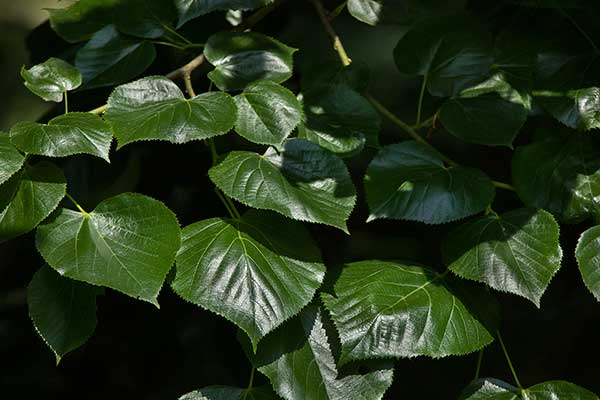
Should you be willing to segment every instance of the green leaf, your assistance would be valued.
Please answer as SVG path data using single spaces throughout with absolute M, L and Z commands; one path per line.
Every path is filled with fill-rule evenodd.
M 302 107 L 292 92 L 282 86 L 270 81 L 258 81 L 247 86 L 241 94 L 235 97 L 236 104 L 238 109 L 237 118 L 235 129 L 238 134 L 255 143 L 272 145 L 279 147 L 300 122 L 302 115 Z
M 179 400 L 276 400 L 280 398 L 277 395 L 273 393 L 272 389 L 266 386 L 248 389 L 244 389 L 221 386 L 210 386 L 199 390 L 191 392 L 179 398 Z
M 7 181 L 10 177 L 20 170 L 25 160 L 25 158 L 10 141 L 10 135 L 0 131 L 0 185 Z
M 246 85 L 257 80 L 269 80 L 279 84 L 292 76 L 293 62 L 293 54 L 297 49 L 289 47 L 278 41 L 263 34 L 252 32 L 220 32 L 209 37 L 204 50 L 205 58 L 216 68 L 207 75 L 216 85 L 219 89 L 227 91 L 244 89 Z
M 209 170 L 209 177 L 226 195 L 254 208 L 272 210 L 297 220 L 321 223 L 339 228 L 347 232 L 346 222 L 353 209 L 356 199 L 356 192 L 347 169 L 343 161 L 331 153 L 310 142 L 300 139 L 286 140 L 279 154 L 274 148 L 269 148 L 264 155 L 243 151 L 235 151 L 228 154 L 223 161 Z
M 537 61 L 534 73 L 535 82 L 535 87 L 541 90 L 562 91 L 566 91 L 587 86 L 586 84 L 594 70 L 593 65 L 598 55 L 592 52 L 578 51 L 577 48 L 572 51 L 565 51 L 565 46 L 573 46 L 572 42 L 562 43 L 563 47 L 556 47 L 537 49 Z M 560 46 L 561 42 L 556 45 Z
M 29 313 L 37 332 L 56 355 L 57 364 L 64 355 L 83 345 L 94 332 L 96 325 L 96 298 L 97 290 L 89 285 L 71 280 L 60 276 L 47 265 L 36 272 L 27 290 L 27 298 Z
M 378 135 L 381 123 L 378 113 L 364 97 L 345 85 L 328 85 L 308 91 L 303 99 L 305 120 L 299 129 L 299 136 L 307 139 L 326 149 L 343 156 L 351 156 L 361 151 L 365 144 L 378 145 Z
M 518 147 L 513 155 L 512 166 L 513 183 L 519 196 L 527 206 L 546 209 L 555 215 L 560 221 L 568 223 L 578 222 L 590 217 L 600 217 L 600 205 L 598 201 L 600 194 L 600 139 L 592 135 L 584 133 L 541 130 L 537 132 L 537 137 L 542 138 L 529 145 Z
M 338 59 L 324 61 L 323 63 L 310 60 L 314 62 L 305 66 L 305 70 L 302 71 L 301 84 L 303 91 L 309 91 L 312 89 L 330 85 L 344 85 L 349 87 L 358 92 L 363 92 L 367 90 L 371 77 L 371 72 L 368 64 L 360 60 L 354 60 L 350 65 L 346 66 L 342 65 Z
M 177 85 L 165 77 L 154 76 L 145 78 L 117 87 L 108 99 L 108 107 L 105 117 L 112 126 L 117 139 L 119 148 L 129 143 L 142 140 L 164 140 L 176 143 L 181 143 L 208 138 L 226 133 L 233 127 L 236 117 L 236 107 L 234 101 L 228 94 L 221 92 L 212 92 L 200 94 L 192 99 L 187 100 Z
M 82 76 L 76 68 L 63 60 L 56 58 L 50 58 L 42 64 L 36 65 L 29 69 L 21 68 L 21 77 L 25 80 L 24 84 L 30 91 L 46 101 L 63 102 L 63 94 L 80 86 L 82 82 Z
M 177 9 L 179 18 L 178 26 L 181 26 L 190 20 L 214 11 L 226 11 L 230 9 L 241 10 L 249 10 L 261 7 L 273 2 L 273 0 L 175 0 L 175 5 Z
M 495 190 L 491 181 L 481 170 L 464 167 L 446 167 L 437 152 L 422 144 L 412 141 L 408 141 L 384 147 L 370 163 L 365 178 L 365 188 L 370 211 L 369 221 L 382 218 L 411 220 L 434 224 L 444 223 L 463 218 L 482 211 L 493 201 Z
M 79 49 L 75 58 L 75 65 L 83 76 L 84 88 L 88 89 L 119 84 L 132 79 L 144 72 L 152 63 L 156 56 L 154 45 L 149 42 L 122 36 L 113 25 L 108 25 L 93 35 L 89 42 Z
M 180 229 L 175 215 L 159 201 L 139 194 L 125 193 L 103 201 L 90 213 L 75 212 L 64 208 L 57 212 L 53 219 L 38 228 L 36 238 L 36 246 L 48 264 L 62 275 L 73 279 L 111 288 L 133 297 L 150 302 L 158 306 L 157 297 L 167 273 L 173 264 L 176 253 L 180 245 Z
M 494 45 L 494 62 L 491 67 L 493 71 L 499 71 L 502 75 L 507 84 L 520 90 L 530 90 L 533 86 L 533 81 L 539 42 L 539 36 L 518 31 L 514 31 L 507 28 L 496 37 Z
M 553 92 L 545 93 L 537 98 L 538 102 L 549 114 L 568 127 L 585 131 L 596 128 L 600 128 L 600 89 L 596 87 L 593 87 L 562 92 Z
M 523 390 L 523 393 L 517 388 L 502 381 L 491 378 L 486 378 L 474 381 L 464 390 L 459 399 L 460 400 L 518 400 L 522 398 L 528 400 L 598 400 L 597 396 L 591 392 L 581 387 L 565 381 L 550 381 L 538 384 Z
M 97 156 L 109 162 L 109 152 L 112 139 L 112 131 L 110 125 L 96 115 L 88 113 L 68 113 L 52 119 L 46 124 L 31 122 L 20 122 L 11 128 L 11 142 L 25 153 L 55 157 L 63 157 L 75 154 L 85 153 Z
M 65 195 L 66 189 L 66 181 L 61 169 L 48 162 L 43 161 L 31 166 L 27 166 L 14 175 L 0 187 L 0 243 L 31 231 L 51 213 L 58 205 Z
M 393 367 L 381 368 L 363 375 L 355 374 L 344 376 L 339 372 L 331 349 L 328 333 L 324 324 L 323 311 L 311 305 L 297 317 L 267 337 L 259 346 L 253 361 L 260 371 L 268 377 L 277 393 L 287 400 L 321 399 L 326 400 L 349 400 L 380 399 L 392 383 L 393 375 Z
M 339 332 L 342 345 L 340 363 L 353 360 L 388 357 L 411 357 L 423 355 L 436 358 L 470 353 L 480 349 L 493 341 L 493 332 L 481 318 L 497 314 L 494 301 L 487 292 L 476 287 L 462 288 L 457 281 L 451 286 L 443 274 L 438 274 L 427 268 L 381 261 L 365 261 L 348 264 L 342 271 L 334 287 L 334 296 L 324 293 L 322 297 Z M 467 296 L 473 296 L 467 302 Z
M 462 277 L 485 283 L 495 289 L 516 294 L 525 297 L 539 307 L 541 297 L 560 266 L 562 251 L 559 244 L 559 227 L 551 214 L 542 210 L 524 208 L 511 211 L 501 215 L 487 215 L 467 223 L 448 234 L 441 247 L 444 259 L 450 270 Z
M 398 69 L 402 72 L 412 76 L 427 75 L 427 86 L 430 93 L 435 96 L 456 96 L 460 91 L 481 81 L 488 74 L 491 61 L 491 35 L 480 26 L 461 15 L 426 19 L 414 25 L 400 40 L 394 50 L 394 56 Z
M 584 231 L 579 240 L 575 252 L 576 257 L 583 280 L 586 286 L 599 302 L 600 300 L 600 226 L 596 226 Z
M 421 18 L 435 14 L 442 14 L 458 10 L 464 7 L 465 0 L 405 0 L 401 1 L 397 0 L 349 0 L 347 6 L 349 11 L 352 16 L 361 21 L 370 25 L 389 24 L 409 24 L 415 20 Z
M 307 232 L 300 223 L 288 220 L 276 214 L 262 211 L 249 211 L 241 220 L 230 220 L 222 218 L 215 218 L 198 222 L 183 229 L 182 246 L 177 256 L 176 275 L 171 285 L 177 294 L 186 300 L 201 306 L 227 318 L 245 331 L 255 346 L 261 338 L 298 312 L 310 302 L 321 283 L 325 272 L 318 249 Z

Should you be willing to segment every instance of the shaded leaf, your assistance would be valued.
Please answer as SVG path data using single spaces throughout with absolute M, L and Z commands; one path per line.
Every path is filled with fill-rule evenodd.
M 391 0 L 349 0 L 347 5 L 349 13 L 359 20 L 370 25 L 389 24 L 409 24 L 420 18 L 437 14 L 442 14 L 461 9 L 464 7 L 464 0 Z
M 302 72 L 301 84 L 304 91 L 308 91 L 314 88 L 321 88 L 328 85 L 345 85 L 359 92 L 367 90 L 371 77 L 371 72 L 368 64 L 360 60 L 354 60 L 350 65 L 346 66 L 340 63 L 338 59 L 321 62 L 314 62 L 305 66 L 306 70 Z
M 309 303 L 324 277 L 325 269 L 318 249 L 307 232 L 300 223 L 288 220 L 276 214 L 262 211 L 250 211 L 238 220 L 215 218 L 198 222 L 183 229 L 182 245 L 177 256 L 176 276 L 171 284 L 176 293 L 186 300 L 224 316 L 246 332 L 255 346 L 262 337 L 298 312 Z
M 105 117 L 111 124 L 118 142 L 119 148 L 129 143 L 142 140 L 164 140 L 176 143 L 183 143 L 207 138 L 227 133 L 233 127 L 236 117 L 236 107 L 232 98 L 224 92 L 212 92 L 200 94 L 192 99 L 187 100 L 175 83 L 164 77 L 154 76 L 145 78 L 117 87 L 110 96 L 108 102 L 108 107 Z
M 109 152 L 112 139 L 112 131 L 110 125 L 96 115 L 88 113 L 68 113 L 54 118 L 46 124 L 31 122 L 20 122 L 11 128 L 11 141 L 21 150 L 27 153 L 55 157 L 63 157 L 83 153 L 94 155 L 109 161 Z
M 598 398 L 595 394 L 581 387 L 565 381 L 550 381 L 538 384 L 523 390 L 523 393 L 517 388 L 502 381 L 491 378 L 484 378 L 472 382 L 461 394 L 459 400 L 518 400 L 522 398 L 528 400 L 597 400 Z
M 80 86 L 82 82 L 82 77 L 78 70 L 70 64 L 58 58 L 50 58 L 42 64 L 36 65 L 29 69 L 21 68 L 21 76 L 24 80 L 25 86 L 33 93 L 47 101 L 59 102 L 63 102 L 63 94 Z
M 268 377 L 277 393 L 287 400 L 321 399 L 330 400 L 349 400 L 380 399 L 392 383 L 393 375 L 393 368 L 390 364 L 365 374 L 354 374 L 343 376 L 338 370 L 331 348 L 321 309 L 310 305 L 297 317 L 264 339 L 259 346 L 253 364 Z
M 593 87 L 562 92 L 545 92 L 536 99 L 547 112 L 559 121 L 568 127 L 586 131 L 595 128 L 600 128 L 600 89 L 596 87 Z
M 599 302 L 600 300 L 600 226 L 595 226 L 583 232 L 579 239 L 575 252 L 576 257 L 583 280 L 586 286 Z
M 342 345 L 341 363 L 352 360 L 388 357 L 412 357 L 422 355 L 433 357 L 468 354 L 482 348 L 493 341 L 493 333 L 482 321 L 483 316 L 496 315 L 494 300 L 486 292 L 475 287 L 460 290 L 459 281 L 450 286 L 444 274 L 438 274 L 427 268 L 381 261 L 364 261 L 348 264 L 342 271 L 334 287 L 334 295 L 322 294 L 323 300 L 339 332 Z M 461 299 L 457 294 L 473 296 L 474 300 Z M 474 308 L 476 303 L 485 310 Z
M 297 49 L 289 47 L 270 37 L 256 32 L 219 32 L 208 39 L 204 51 L 206 58 L 216 68 L 207 75 L 216 85 L 219 89 L 228 91 L 244 89 L 247 84 L 257 80 L 269 80 L 279 84 L 292 76 L 293 60 L 293 54 Z
M 38 333 L 55 354 L 57 362 L 66 354 L 83 345 L 93 333 L 96 327 L 96 298 L 97 290 L 93 287 L 86 284 L 62 277 L 49 267 L 45 266 L 36 272 L 27 290 L 27 299 L 29 310 L 29 314 Z
M 370 163 L 365 178 L 365 188 L 370 211 L 369 221 L 382 218 L 412 220 L 433 224 L 444 223 L 463 218 L 482 211 L 492 202 L 495 192 L 492 182 L 484 173 L 476 169 L 464 167 L 445 167 L 438 153 L 422 144 L 412 141 L 405 142 L 384 147 Z
M 177 9 L 179 20 L 178 26 L 181 26 L 188 21 L 211 12 L 220 10 L 222 11 L 226 11 L 230 9 L 241 10 L 249 10 L 261 7 L 273 2 L 273 0 L 175 0 L 175 5 Z
M 136 298 L 150 302 L 158 306 L 157 297 L 164 280 L 175 259 L 175 255 L 180 245 L 180 229 L 175 215 L 161 202 L 139 194 L 125 193 L 103 201 L 90 213 L 78 212 L 63 208 L 56 213 L 52 219 L 37 229 L 36 246 L 48 264 L 62 275 L 73 279 L 111 288 Z
M 25 158 L 10 141 L 10 135 L 0 131 L 0 185 L 7 181 L 10 177 L 20 170 L 25 160 Z
M 591 216 L 600 216 L 600 204 L 598 200 L 600 193 L 600 140 L 592 135 L 570 131 L 564 132 L 554 132 L 542 130 L 537 132 L 537 137 L 542 138 L 529 145 L 518 147 L 514 154 L 512 162 L 512 170 L 513 182 L 519 196 L 527 206 L 546 209 L 555 215 L 560 221 L 569 223 L 581 221 Z
M 276 400 L 280 398 L 267 386 L 249 389 L 244 389 L 222 386 L 210 386 L 199 390 L 191 392 L 179 398 L 179 400 Z
M 269 148 L 264 155 L 243 151 L 235 151 L 228 154 L 223 161 L 209 170 L 209 177 L 226 195 L 255 208 L 272 210 L 294 219 L 331 225 L 347 231 L 346 222 L 354 206 L 356 199 L 356 193 L 345 164 L 333 154 L 308 141 L 300 139 L 292 139 L 285 142 L 280 153 L 273 148 Z
M 75 65 L 83 76 L 84 88 L 90 89 L 98 87 L 115 85 L 134 78 L 144 72 L 152 63 L 156 56 L 154 45 L 149 42 L 122 36 L 113 25 L 109 25 L 94 34 L 88 43 L 79 49 L 75 58 Z
M 300 122 L 302 115 L 302 107 L 292 92 L 282 86 L 270 81 L 258 81 L 247 86 L 241 94 L 235 97 L 236 104 L 238 109 L 237 118 L 235 129 L 238 134 L 255 143 L 272 145 L 279 147 Z
M 450 270 L 462 277 L 485 283 L 495 289 L 516 294 L 525 297 L 539 307 L 541 297 L 561 264 L 562 252 L 559 243 L 559 227 L 551 214 L 542 210 L 524 208 L 511 211 L 501 215 L 487 215 L 467 223 L 448 234 L 441 247 L 444 259 Z
M 51 213 L 58 205 L 65 195 L 66 189 L 66 182 L 62 170 L 48 162 L 43 161 L 31 166 L 27 166 L 14 175 L 0 187 L 0 243 L 31 231 Z

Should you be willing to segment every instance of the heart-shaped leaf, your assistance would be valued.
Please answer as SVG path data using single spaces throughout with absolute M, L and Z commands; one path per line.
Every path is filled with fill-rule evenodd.
M 199 222 L 184 228 L 182 245 L 177 256 L 176 275 L 171 285 L 177 294 L 186 300 L 215 312 L 233 322 L 246 332 L 255 346 L 262 337 L 298 312 L 309 303 L 324 277 L 325 268 L 321 261 L 319 251 L 308 233 L 300 223 L 288 220 L 276 214 L 262 211 L 251 211 L 238 221 L 216 218 Z
M 21 73 L 25 86 L 33 93 L 47 101 L 59 102 L 63 102 L 63 94 L 80 86 L 82 82 L 82 77 L 78 70 L 70 64 L 58 58 L 50 58 L 42 64 L 36 65 L 29 69 L 22 68 Z
M 133 79 L 145 71 L 152 63 L 156 56 L 154 45 L 149 42 L 123 36 L 119 33 L 114 25 L 109 25 L 94 34 L 88 43 L 79 49 L 75 58 L 75 65 L 82 75 L 85 88 L 89 89 L 98 87 L 115 85 Z
M 43 161 L 31 166 L 27 166 L 14 175 L 0 187 L 0 243 L 31 231 L 51 213 L 59 204 L 66 192 L 66 182 L 62 170 L 50 163 Z
M 388 357 L 412 357 L 422 355 L 433 357 L 468 354 L 482 348 L 493 341 L 493 332 L 491 322 L 497 315 L 493 298 L 486 291 L 473 287 L 462 287 L 462 282 L 447 282 L 446 274 L 438 274 L 426 268 L 381 261 L 365 261 L 348 264 L 342 271 L 334 287 L 333 296 L 325 293 L 321 295 L 339 332 L 342 345 L 340 363 L 353 360 Z
M 559 227 L 551 214 L 542 210 L 523 208 L 500 215 L 487 215 L 467 223 L 448 234 L 442 245 L 442 251 L 446 263 L 453 272 L 462 277 L 485 283 L 495 289 L 516 294 L 527 298 L 539 307 L 540 299 L 554 275 L 560 267 L 562 252 L 559 243 Z
M 179 398 L 179 400 L 276 400 L 280 398 L 274 394 L 270 387 L 261 387 L 248 389 L 244 389 L 222 386 L 210 386 L 199 390 L 191 392 Z
M 48 264 L 62 275 L 73 279 L 111 288 L 136 298 L 150 302 L 158 306 L 157 297 L 164 280 L 175 259 L 176 253 L 180 245 L 180 229 L 175 215 L 159 201 L 139 194 L 125 193 L 103 201 L 90 213 L 77 212 L 63 208 L 55 214 L 53 219 L 38 228 L 36 238 L 36 246 Z
M 331 225 L 347 231 L 346 222 L 353 209 L 356 199 L 356 192 L 347 169 L 343 161 L 331 153 L 308 141 L 300 139 L 292 139 L 285 142 L 280 153 L 273 148 L 269 148 L 264 155 L 243 151 L 235 151 L 228 154 L 223 161 L 209 170 L 210 179 L 227 195 L 254 208 L 272 210 L 294 219 Z
M 216 68 L 207 75 L 216 85 L 219 89 L 228 91 L 244 89 L 247 84 L 257 80 L 268 80 L 280 83 L 290 78 L 292 74 L 293 64 L 293 54 L 297 49 L 289 47 L 271 37 L 255 32 L 221 32 L 211 36 L 208 40 L 204 49 L 205 58 Z
M 491 378 L 486 378 L 474 381 L 462 392 L 459 400 L 517 400 L 521 399 L 532 400 L 597 400 L 598 398 L 595 394 L 581 387 L 565 381 L 550 381 L 538 384 L 521 391 L 520 389 L 499 380 Z
M 10 177 L 20 170 L 25 160 L 25 158 L 10 141 L 10 135 L 0 131 L 0 185 L 7 181 Z
M 57 364 L 64 355 L 84 344 L 93 333 L 96 327 L 96 299 L 97 289 L 89 285 L 62 277 L 49 267 L 45 266 L 37 271 L 28 287 L 27 298 L 29 313 L 37 332 L 56 355 Z
M 600 89 L 596 87 L 572 90 L 564 92 L 543 92 L 537 99 L 543 108 L 555 118 L 565 125 L 571 128 L 585 131 L 596 128 L 600 128 Z
M 595 226 L 585 231 L 581 236 L 578 242 L 575 253 L 576 257 L 584 283 L 597 300 L 600 301 L 600 226 Z
M 482 211 L 492 202 L 495 192 L 492 182 L 484 173 L 476 169 L 464 167 L 445 167 L 443 161 L 435 151 L 422 144 L 412 141 L 400 143 L 384 147 L 370 163 L 365 178 L 365 188 L 370 211 L 369 221 L 382 218 L 411 220 L 434 224 L 444 223 L 463 218 Z
M 11 128 L 11 141 L 21 150 L 27 153 L 55 157 L 63 157 L 76 154 L 84 153 L 97 156 L 109 162 L 109 152 L 112 139 L 112 131 L 110 125 L 96 115 L 88 113 L 69 113 L 52 119 L 46 124 L 31 122 L 20 122 Z
M 274 1 L 272 0 L 175 0 L 175 5 L 177 9 L 179 20 L 178 26 L 181 26 L 188 21 L 211 12 L 220 10 L 225 11 L 230 9 L 239 10 L 249 10 L 265 6 Z
M 600 138 L 585 133 L 539 130 L 535 136 L 541 139 L 529 145 L 518 147 L 513 155 L 512 168 L 513 181 L 518 194 L 527 206 L 546 209 L 552 213 L 561 221 L 569 223 L 581 221 L 589 217 L 600 217 L 600 204 L 598 200 L 600 193 Z
M 391 365 L 380 367 L 371 372 L 344 376 L 338 371 L 324 322 L 323 311 L 317 307 L 309 306 L 298 316 L 267 337 L 260 343 L 256 355 L 252 355 L 254 365 L 269 378 L 274 388 L 280 396 L 287 400 L 321 399 L 326 400 L 349 400 L 380 399 L 392 383 L 393 369 Z
M 238 108 L 237 118 L 235 129 L 238 134 L 255 143 L 272 145 L 279 147 L 300 122 L 302 115 L 302 107 L 292 92 L 282 86 L 270 81 L 258 81 L 247 86 L 241 94 L 235 97 L 236 104 Z
M 175 83 L 164 77 L 154 76 L 145 78 L 117 87 L 110 96 L 108 102 L 108 107 L 105 117 L 111 124 L 118 142 L 119 148 L 129 143 L 142 140 L 164 140 L 176 143 L 184 143 L 189 141 L 203 139 L 227 133 L 234 125 L 236 118 L 236 106 L 233 100 L 228 94 L 221 92 L 212 92 L 200 94 L 192 99 L 187 100 Z

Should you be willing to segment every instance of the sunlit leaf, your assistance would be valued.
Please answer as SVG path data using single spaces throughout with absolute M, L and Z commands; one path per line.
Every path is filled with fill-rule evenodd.
M 58 58 L 50 58 L 42 64 L 35 65 L 29 69 L 22 68 L 21 73 L 25 86 L 33 93 L 47 101 L 61 102 L 65 92 L 75 89 L 81 85 L 82 81 L 82 77 L 78 70 L 70 64 Z

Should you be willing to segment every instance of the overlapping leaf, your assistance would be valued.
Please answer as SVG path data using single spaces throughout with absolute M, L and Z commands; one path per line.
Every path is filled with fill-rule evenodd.
M 600 89 L 596 87 L 592 87 L 574 90 L 570 90 L 565 92 L 548 92 L 536 98 L 546 111 L 563 124 L 571 128 L 586 131 L 595 128 L 600 128 Z
M 299 129 L 299 136 L 307 139 L 326 149 L 343 156 L 352 155 L 361 150 L 365 144 L 378 145 L 378 135 L 381 123 L 378 114 L 366 99 L 346 85 L 328 85 L 308 91 L 303 99 L 305 118 Z
M 100 203 L 92 213 L 85 213 L 62 209 L 55 214 L 53 219 L 38 228 L 36 239 L 36 246 L 48 264 L 62 275 L 77 280 L 115 289 L 133 297 L 158 305 L 157 296 L 165 278 L 174 261 L 176 253 L 180 245 L 180 229 L 175 215 L 161 202 L 139 194 L 125 193 L 106 200 Z
M 521 399 L 534 400 L 569 400 L 573 399 L 582 400 L 597 400 L 598 396 L 587 390 L 574 384 L 564 381 L 550 381 L 538 384 L 521 391 L 520 389 L 499 380 L 491 378 L 486 378 L 474 381 L 464 390 L 459 399 L 460 400 L 517 400 Z
M 545 131 L 538 131 L 536 136 L 540 139 L 529 145 L 518 147 L 514 154 L 512 162 L 512 172 L 514 185 L 520 197 L 527 206 L 546 209 L 555 215 L 560 220 L 564 222 L 577 222 L 592 216 L 600 216 L 600 204 L 598 200 L 600 193 L 600 139 L 592 135 L 572 131 L 560 132 Z
M 20 122 L 11 128 L 11 141 L 21 150 L 27 153 L 55 157 L 62 157 L 82 153 L 94 155 L 109 161 L 109 152 L 112 139 L 112 131 L 110 125 L 96 115 L 88 113 L 69 113 L 52 119 L 46 124 L 31 122 Z
M 29 69 L 22 68 L 21 73 L 25 86 L 33 93 L 47 101 L 59 102 L 63 101 L 63 94 L 80 86 L 82 82 L 82 76 L 76 68 L 68 63 L 60 59 L 52 57 L 43 63 L 36 65 Z
M 271 388 L 267 387 L 261 387 L 248 389 L 244 389 L 222 386 L 210 386 L 187 394 L 179 398 L 179 400 L 276 400 L 280 398 L 274 394 Z
M 348 172 L 343 161 L 331 153 L 308 141 L 300 139 L 292 139 L 285 142 L 279 154 L 274 148 L 269 148 L 264 155 L 243 151 L 235 151 L 228 154 L 222 162 L 209 170 L 210 179 L 227 195 L 254 208 L 272 210 L 294 219 L 325 224 L 347 231 L 346 222 L 356 202 L 356 193 Z
M 58 205 L 65 195 L 66 189 L 66 183 L 65 178 L 61 170 L 53 164 L 44 161 L 32 166 L 26 166 L 13 176 L 0 187 L 0 243 L 31 231 L 51 213 Z
M 274 0 L 175 0 L 175 6 L 176 6 L 179 18 L 179 27 L 188 21 L 205 14 L 215 11 L 221 10 L 225 11 L 230 9 L 241 10 L 248 10 L 258 8 L 266 5 L 272 2 Z
M 118 84 L 135 78 L 147 69 L 152 63 L 156 56 L 154 45 L 149 42 L 131 38 L 121 35 L 114 25 L 108 25 L 94 34 L 91 40 L 78 50 L 75 60 L 75 65 L 82 75 L 85 88 L 93 88 Z
M 220 90 L 241 90 L 248 84 L 257 80 L 269 80 L 280 83 L 290 78 L 292 74 L 293 64 L 293 54 L 297 49 L 291 48 L 276 40 L 263 34 L 252 32 L 221 32 L 211 36 L 207 41 L 204 51 L 205 58 L 216 68 L 207 75 L 216 85 Z
M 371 77 L 371 72 L 369 66 L 366 62 L 359 60 L 354 60 L 350 65 L 346 66 L 340 63 L 338 59 L 334 59 L 303 66 L 306 67 L 302 72 L 301 86 L 305 92 L 328 85 L 345 85 L 359 92 L 363 92 L 368 88 Z
M 334 295 L 322 294 L 323 299 L 339 332 L 342 345 L 341 361 L 387 357 L 412 357 L 421 355 L 436 357 L 467 354 L 482 348 L 493 341 L 492 320 L 496 318 L 497 312 L 493 298 L 483 290 L 475 287 L 464 288 L 459 281 L 450 285 L 445 276 L 423 267 L 380 261 L 364 261 L 350 264 L 343 269 L 334 287 Z
M 20 170 L 25 160 L 25 158 L 14 146 L 11 142 L 8 134 L 0 131 L 0 185 L 7 181 L 10 177 Z
M 236 104 L 238 109 L 237 118 L 235 125 L 236 132 L 250 141 L 261 144 L 267 144 L 279 147 L 300 122 L 302 115 L 302 107 L 292 92 L 282 86 L 270 81 L 258 81 L 247 86 L 241 94 L 235 97 Z
M 412 220 L 433 224 L 449 222 L 483 211 L 493 200 L 495 191 L 491 181 L 484 173 L 476 169 L 464 167 L 445 167 L 443 161 L 435 151 L 417 142 L 408 141 L 384 147 L 369 165 L 365 179 L 365 188 L 370 211 L 369 221 L 383 218 Z
M 156 76 L 145 78 L 117 87 L 109 98 L 106 118 L 111 124 L 120 147 L 132 142 L 143 140 L 165 140 L 175 143 L 180 143 L 207 138 L 227 133 L 234 125 L 236 118 L 236 105 L 230 96 L 222 92 L 212 92 L 200 94 L 192 99 L 186 99 L 176 84 L 164 77 Z
M 578 242 L 575 253 L 576 257 L 584 283 L 597 300 L 600 301 L 600 226 L 596 226 L 584 231 Z
M 270 335 L 260 344 L 253 362 L 258 369 L 269 378 L 276 392 L 287 400 L 321 399 L 328 400 L 349 400 L 380 399 L 392 383 L 393 369 L 391 365 L 385 365 L 365 374 L 355 374 L 344 376 L 339 372 L 332 352 L 326 328 L 324 324 L 323 311 L 314 306 L 310 306 L 297 317 Z
M 251 211 L 238 221 L 216 218 L 203 221 L 190 225 L 183 230 L 182 248 L 178 252 L 176 274 L 171 287 L 184 299 L 217 313 L 232 321 L 246 332 L 255 346 L 262 337 L 286 320 L 296 314 L 309 303 L 324 277 L 325 268 L 320 259 L 320 252 L 300 223 L 288 220 L 276 214 L 262 211 Z
M 467 223 L 448 234 L 443 243 L 442 250 L 445 261 L 453 272 L 462 277 L 486 283 L 495 289 L 516 294 L 527 298 L 539 307 L 540 299 L 553 276 L 560 267 L 562 253 L 559 243 L 559 227 L 551 214 L 545 211 L 525 208 L 516 210 L 500 215 L 487 215 Z
M 96 326 L 96 299 L 97 289 L 89 285 L 66 278 L 60 276 L 47 265 L 37 271 L 28 287 L 27 298 L 30 316 L 37 331 L 43 339 L 56 355 L 57 363 L 67 353 L 81 346 L 87 341 L 94 331 Z

